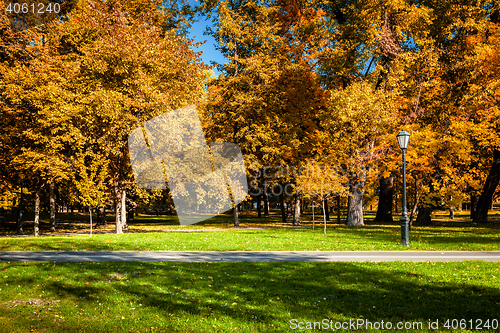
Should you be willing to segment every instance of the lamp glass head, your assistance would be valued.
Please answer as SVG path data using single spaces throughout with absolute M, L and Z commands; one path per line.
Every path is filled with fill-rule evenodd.
M 409 143 L 410 133 L 409 133 L 404 130 L 402 130 L 397 136 L 397 138 L 400 148 L 404 150 L 407 149 Z

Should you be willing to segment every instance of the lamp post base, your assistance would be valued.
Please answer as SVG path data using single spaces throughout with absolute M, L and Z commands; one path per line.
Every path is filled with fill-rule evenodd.
M 405 213 L 403 215 L 400 220 L 401 224 L 401 245 L 405 246 L 409 246 L 409 220 Z
M 24 212 L 20 211 L 18 219 L 16 226 L 18 236 L 19 235 L 24 235 L 23 228 L 23 213 Z

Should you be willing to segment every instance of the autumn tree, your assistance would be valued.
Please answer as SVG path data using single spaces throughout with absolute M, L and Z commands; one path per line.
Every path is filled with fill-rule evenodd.
M 451 197 L 462 197 L 467 188 L 474 188 L 473 178 L 477 178 L 474 174 L 480 169 L 475 162 L 473 144 L 460 129 L 464 127 L 462 121 L 468 117 L 465 113 L 471 112 L 470 105 L 465 104 L 463 97 L 469 95 L 470 90 L 474 85 L 475 77 L 470 73 L 475 73 L 477 68 L 474 48 L 467 41 L 475 36 L 483 35 L 487 26 L 488 14 L 491 7 L 488 1 L 474 3 L 446 1 L 422 1 L 420 8 L 426 12 L 426 18 L 421 27 L 422 32 L 414 40 L 416 48 L 400 62 L 401 76 L 398 84 L 403 93 L 411 103 L 405 116 L 408 122 L 413 124 L 414 131 L 418 131 L 423 141 L 412 140 L 415 144 L 426 146 L 427 150 L 420 150 L 417 159 L 424 168 L 419 171 L 418 164 L 411 166 L 413 157 L 409 156 L 410 173 L 419 174 L 418 181 L 421 193 L 416 225 L 430 225 L 430 214 L 434 208 L 441 207 L 440 202 L 449 201 Z
M 347 225 L 364 225 L 362 209 L 364 188 L 370 173 L 370 168 L 377 159 L 384 144 L 383 136 L 391 127 L 394 113 L 394 96 L 388 96 L 386 92 L 376 90 L 368 84 L 360 82 L 332 93 L 329 110 L 322 114 L 322 126 L 326 131 L 325 141 L 333 147 L 339 147 L 330 153 L 328 159 L 337 161 L 337 168 L 343 168 L 348 180 L 346 185 L 349 189 Z
M 491 206 L 493 197 L 500 181 L 500 147 L 498 127 L 498 120 L 500 113 L 500 75 L 499 64 L 500 30 L 498 24 L 498 8 L 495 9 L 497 16 L 489 15 L 491 21 L 483 35 L 469 37 L 469 43 L 473 44 L 477 55 L 477 66 L 475 74 L 476 78 L 473 82 L 470 93 L 465 96 L 464 100 L 469 106 L 459 119 L 463 124 L 460 129 L 462 133 L 468 137 L 474 145 L 477 159 L 475 165 L 491 165 L 486 177 L 473 217 L 474 222 L 483 223 L 487 221 L 487 213 Z M 488 159 L 488 163 L 483 162 Z
M 244 3 L 225 1 L 217 4 L 214 11 L 217 18 L 213 34 L 228 62 L 219 66 L 222 74 L 210 83 L 208 103 L 205 107 L 205 126 L 210 140 L 222 140 L 236 143 L 240 145 L 251 174 L 261 174 L 264 168 L 277 177 L 269 178 L 269 183 L 278 185 L 283 189 L 290 183 L 289 189 L 296 181 L 296 172 L 285 173 L 291 177 L 281 177 L 279 170 L 299 170 L 306 156 L 310 154 L 311 142 L 315 140 L 317 124 L 317 113 L 324 106 L 325 96 L 314 71 L 316 64 L 314 47 L 319 45 L 319 34 L 309 33 L 306 29 L 316 29 L 315 21 L 321 18 L 321 10 L 305 5 L 289 6 L 287 2 L 261 2 L 251 1 Z M 299 225 L 300 213 L 297 208 L 294 217 L 294 225 Z M 294 196 L 294 206 L 299 207 L 300 196 L 298 192 Z M 281 201 L 284 201 L 285 193 L 280 193 Z
M 191 48 L 191 41 L 171 30 L 166 30 L 154 23 L 163 15 L 159 10 L 134 16 L 127 12 L 127 8 L 116 1 L 106 3 L 96 2 L 86 2 L 74 13 L 69 21 L 58 27 L 56 45 L 74 50 L 65 57 L 70 62 L 77 58 L 72 84 L 64 88 L 76 96 L 72 107 L 72 121 L 79 129 L 84 137 L 82 144 L 90 147 L 94 153 L 105 157 L 109 162 L 109 167 L 116 207 L 116 232 L 120 234 L 126 223 L 126 184 L 132 181 L 127 146 L 127 135 L 135 128 L 149 119 L 166 112 L 197 101 L 203 96 L 204 68 Z
M 5 113 L 1 120 L 7 133 L 2 133 L 2 142 L 6 144 L 5 154 L 10 155 L 9 166 L 5 169 L 15 174 L 23 172 L 27 179 L 26 183 L 31 185 L 35 194 L 35 236 L 39 233 L 39 221 L 40 199 L 42 188 L 68 178 L 68 165 L 64 158 L 64 150 L 73 143 L 74 138 L 71 134 L 71 124 L 62 110 L 67 100 L 68 95 L 61 94 L 60 87 L 67 79 L 65 75 L 68 67 L 63 65 L 48 44 L 46 38 L 46 32 L 49 26 L 54 23 L 47 20 L 34 27 L 28 26 L 34 22 L 28 20 L 15 23 L 11 22 L 4 31 L 5 40 L 10 41 L 4 50 L 10 51 L 4 54 L 5 60 L 0 66 L 2 74 L 0 78 L 3 87 L 1 101 Z M 20 23 L 27 30 L 15 32 Z M 22 233 L 22 225 L 18 224 L 18 233 Z M 10 35 L 18 37 L 17 43 Z M 54 231 L 54 223 L 50 231 Z
M 159 6 L 160 2 L 139 1 L 105 2 L 79 1 L 64 20 L 45 24 L 29 31 L 26 44 L 3 56 L 12 58 L 12 62 L 2 64 L 2 85 L 7 88 L 2 91 L 2 102 L 9 114 L 3 122 L 9 125 L 8 132 L 2 134 L 2 144 L 8 144 L 8 153 L 14 157 L 8 168 L 20 170 L 26 173 L 37 189 L 69 177 L 72 165 L 71 158 L 82 150 L 109 161 L 109 173 L 113 181 L 117 215 L 116 232 L 120 233 L 125 223 L 125 184 L 131 182 L 126 144 L 127 136 L 131 130 L 151 118 L 167 111 L 198 101 L 204 93 L 203 87 L 205 68 L 200 62 L 197 55 L 191 48 L 191 42 L 175 29 L 185 24 L 181 11 Z M 19 48 L 19 54 L 26 54 L 26 61 L 20 62 L 20 55 L 10 56 Z M 8 33 L 3 40 L 8 40 Z
M 109 161 L 105 159 L 105 156 L 95 154 L 91 151 L 76 153 L 72 158 L 72 163 L 74 170 L 72 174 L 72 181 L 77 192 L 76 201 L 89 208 L 90 218 L 90 229 L 92 234 L 92 209 L 103 205 L 108 196 L 109 180 L 109 176 L 108 165 Z
M 325 85 L 331 89 L 332 98 L 329 110 L 323 114 L 323 130 L 327 135 L 322 143 L 327 151 L 331 152 L 331 160 L 337 161 L 337 168 L 349 170 L 351 191 L 348 202 L 348 225 L 363 225 L 362 212 L 363 194 L 367 179 L 363 176 L 368 171 L 379 167 L 379 173 L 374 180 L 380 183 L 380 199 L 377 214 L 379 220 L 391 220 L 392 202 L 392 187 L 395 165 L 386 154 L 394 154 L 393 146 L 388 135 L 394 133 L 400 125 L 401 114 L 407 103 L 394 80 L 398 75 L 398 61 L 409 52 L 408 43 L 412 38 L 412 33 L 424 15 L 422 11 L 405 2 L 387 1 L 370 2 L 366 1 L 334 1 L 318 4 L 325 10 L 327 32 L 324 36 L 328 41 L 320 55 L 320 76 Z M 332 126 L 339 133 L 332 133 Z M 340 159 L 332 156 L 345 156 Z M 378 164 L 384 160 L 383 166 Z M 383 112 L 378 114 L 382 107 Z M 371 120 L 374 126 L 370 127 Z
M 474 51 L 467 43 L 467 38 L 482 34 L 485 30 L 488 15 L 496 10 L 489 1 L 474 3 L 446 1 L 421 1 L 417 2 L 385 1 L 374 2 L 360 1 L 352 2 L 334 1 L 323 4 L 327 14 L 331 41 L 322 56 L 322 80 L 336 90 L 344 89 L 360 80 L 371 83 L 375 89 L 397 94 L 401 97 L 394 106 L 398 116 L 394 126 L 406 127 L 412 131 L 412 142 L 416 142 L 417 137 L 424 138 L 424 144 L 420 146 L 418 160 L 429 169 L 414 170 L 418 163 L 413 164 L 413 156 L 409 155 L 409 172 L 422 177 L 418 179 L 420 197 L 418 224 L 429 224 L 432 207 L 444 200 L 450 203 L 464 192 L 465 180 L 470 180 L 473 166 L 470 162 L 470 150 L 464 151 L 456 157 L 451 154 L 471 145 L 461 134 L 453 132 L 460 112 L 465 109 L 460 99 L 469 91 L 473 78 L 470 74 L 475 72 Z M 392 183 L 383 179 L 399 172 L 396 165 L 384 159 L 381 167 L 381 186 Z M 400 150 L 387 140 L 385 152 L 395 154 Z M 378 206 L 380 215 L 387 215 L 380 211 L 381 207 L 390 208 L 390 204 Z M 381 189 L 381 193 L 392 193 Z M 392 202 L 392 198 L 387 198 L 388 203 Z
M 298 189 L 303 195 L 304 199 L 310 200 L 313 204 L 313 208 L 317 202 L 322 209 L 324 221 L 324 233 L 326 237 L 326 223 L 329 219 L 329 215 L 327 203 L 329 198 L 335 197 L 340 198 L 340 196 L 345 197 L 349 190 L 348 185 L 349 183 L 348 176 L 334 166 L 328 166 L 315 160 L 311 159 L 307 163 L 303 170 L 297 178 Z

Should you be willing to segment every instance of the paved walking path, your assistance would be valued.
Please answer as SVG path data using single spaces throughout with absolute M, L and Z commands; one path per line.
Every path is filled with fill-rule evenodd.
M 5 251 L 0 253 L 0 261 L 66 261 L 70 262 L 95 261 L 141 261 L 164 262 L 227 262 L 244 261 L 257 262 L 280 261 L 309 261 L 313 262 L 330 261 L 373 261 L 377 262 L 384 261 L 460 261 L 469 260 L 500 261 L 500 252 L 446 251 L 319 251 L 110 251 Z

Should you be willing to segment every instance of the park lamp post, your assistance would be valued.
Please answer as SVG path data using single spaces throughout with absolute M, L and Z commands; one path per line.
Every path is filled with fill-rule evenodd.
M 23 221 L 23 181 L 25 177 L 25 176 L 22 172 L 21 174 L 20 172 L 19 177 L 21 181 L 21 190 L 19 206 L 19 214 L 17 224 L 17 232 L 19 235 L 23 235 L 23 231 L 22 227 Z
M 401 245 L 405 246 L 409 246 L 409 220 L 407 215 L 406 198 L 406 150 L 408 146 L 409 142 L 410 134 L 403 129 L 397 136 L 398 143 L 402 151 L 403 171 L 403 179 L 402 202 L 402 215 L 400 220 L 401 224 Z

